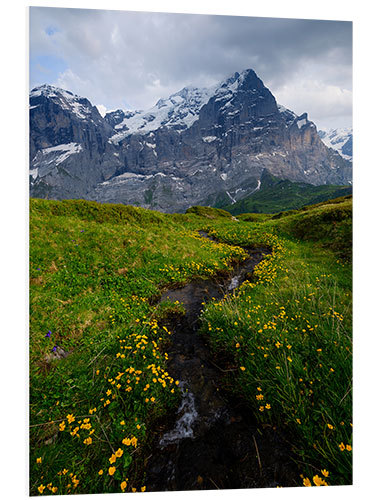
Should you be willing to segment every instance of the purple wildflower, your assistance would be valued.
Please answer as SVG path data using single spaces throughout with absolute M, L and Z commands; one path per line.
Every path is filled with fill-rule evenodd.
M 54 353 L 56 351 L 58 346 L 56 345 L 55 345 L 52 350 Z
M 49 337 L 47 338 L 51 337 L 52 332 L 51 331 L 47 331 L 49 332 L 44 336 L 47 337 Z

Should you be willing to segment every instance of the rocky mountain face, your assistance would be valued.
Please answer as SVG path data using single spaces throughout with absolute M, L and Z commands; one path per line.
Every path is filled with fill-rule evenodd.
M 215 205 L 235 202 L 262 188 L 262 175 L 266 170 L 276 177 L 313 184 L 349 184 L 352 176 L 351 163 L 323 143 L 306 113 L 300 116 L 278 105 L 274 97 L 252 70 L 246 70 L 232 76 L 218 85 L 205 89 L 187 87 L 165 99 L 160 100 L 147 112 L 118 110 L 108 113 L 104 119 L 90 102 L 67 91 L 49 86 L 38 87 L 30 92 L 30 196 L 59 199 L 68 198 L 82 198 L 105 202 L 131 204 L 168 212 L 180 212 L 192 205 Z
M 352 128 L 342 128 L 340 129 L 330 129 L 329 131 L 325 131 L 319 130 L 318 133 L 319 136 L 327 147 L 332 148 L 337 151 L 345 159 L 352 161 L 353 155 L 353 133 Z
M 115 148 L 107 141 L 113 133 L 113 129 L 88 100 L 77 96 L 68 91 L 45 85 L 30 91 L 30 195 L 36 197 L 47 197 L 56 199 L 69 198 L 86 198 L 93 186 L 115 175 L 116 169 L 112 158 Z

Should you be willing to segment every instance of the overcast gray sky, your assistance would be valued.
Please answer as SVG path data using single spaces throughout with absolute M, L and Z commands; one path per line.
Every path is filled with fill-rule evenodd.
M 102 109 L 148 109 L 161 97 L 165 98 L 187 85 L 208 86 L 220 81 L 236 71 L 252 67 L 274 95 L 278 102 L 300 114 L 306 111 L 319 128 L 352 127 L 352 23 L 339 21 L 258 18 L 254 17 L 180 14 L 32 7 L 30 11 L 30 88 L 46 82 L 72 91 L 87 98 Z

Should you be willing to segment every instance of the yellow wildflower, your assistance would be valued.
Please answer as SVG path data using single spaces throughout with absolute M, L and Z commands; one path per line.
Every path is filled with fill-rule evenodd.
M 345 450 L 345 446 L 343 442 L 342 441 L 339 445 L 340 450 L 343 451 Z
M 246 368 L 242 366 L 239 368 L 243 371 L 247 370 L 246 369 Z
M 310 478 L 304 478 L 303 481 L 303 485 L 306 487 L 311 487 L 311 483 L 309 479 Z
M 38 488 L 39 493 L 40 493 L 42 494 L 45 488 L 45 487 L 42 483 Z
M 89 437 L 87 438 L 82 442 L 87 445 L 93 444 L 92 443 L 92 439 L 93 438 Z
M 324 470 L 321 470 L 322 475 L 326 477 L 328 477 L 329 473 L 326 469 L 322 469 Z
M 116 457 L 120 458 L 123 454 L 123 451 L 120 447 L 115 453 Z
M 69 425 L 70 424 L 75 421 L 75 417 L 71 414 L 68 414 L 66 417 L 68 421 Z
M 108 474 L 112 476 L 113 476 L 116 470 L 116 467 L 114 466 L 110 467 L 108 470 Z
M 316 486 L 327 486 L 327 485 L 326 481 L 321 478 L 317 475 L 316 474 L 313 478 L 313 481 Z
M 134 447 L 138 447 L 137 446 L 138 439 L 135 437 L 133 437 L 131 441 L 131 443 Z
M 101 475 L 99 476 L 103 475 L 103 470 L 102 469 L 98 471 L 98 475 Z
M 124 491 L 125 491 L 125 490 L 127 486 L 127 481 L 123 481 L 120 486 L 121 486 L 121 490 Z
M 42 459 L 43 458 L 39 457 L 36 459 L 36 463 L 42 463 Z
M 353 448 L 349 445 L 346 445 L 346 449 L 347 451 L 351 451 L 352 449 Z

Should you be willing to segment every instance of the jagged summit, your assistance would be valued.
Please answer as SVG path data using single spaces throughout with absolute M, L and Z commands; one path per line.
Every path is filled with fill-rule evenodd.
M 30 111 L 31 111 L 44 104 L 47 102 L 53 102 L 65 110 L 74 114 L 77 118 L 86 120 L 92 118 L 93 113 L 95 117 L 100 114 L 96 107 L 91 105 L 90 101 L 86 98 L 77 95 L 68 90 L 62 89 L 48 84 L 44 84 L 33 88 L 30 92 Z
M 240 90 L 258 89 L 264 87 L 262 80 L 258 77 L 254 70 L 250 69 L 246 69 L 240 72 L 236 72 L 229 76 L 224 80 L 220 83 L 219 87 L 231 87 L 233 91 L 235 89 Z
M 29 95 L 31 100 L 42 96 L 51 99 L 63 99 L 69 101 L 81 101 L 90 102 L 86 98 L 79 96 L 68 90 L 63 89 L 49 84 L 45 84 L 35 87 L 31 90 Z
M 82 97 L 77 95 L 70 91 L 48 84 L 43 84 L 33 88 L 30 92 L 30 98 L 33 97 L 37 97 L 40 95 L 44 95 L 49 97 L 53 97 L 60 94 L 69 96 L 71 98 L 75 98 L 82 99 Z
M 111 141 L 116 144 L 123 140 L 127 136 L 137 133 L 144 134 L 154 131 L 161 127 L 165 127 L 177 130 L 183 130 L 188 128 L 198 119 L 200 110 L 204 104 L 206 104 L 213 93 L 213 89 L 201 88 L 190 86 L 184 88 L 165 99 L 159 99 L 155 105 L 148 110 L 135 112 L 133 115 L 127 114 L 121 122 L 117 124 L 115 128 L 117 132 L 112 136 Z
M 165 99 L 159 99 L 153 107 L 145 111 L 138 111 L 131 114 L 127 112 L 122 121 L 115 124 L 116 133 L 111 137 L 111 141 L 116 145 L 128 136 L 136 133 L 147 134 L 160 128 L 165 127 L 180 131 L 190 128 L 198 119 L 202 108 L 212 99 L 223 104 L 222 108 L 226 103 L 229 113 L 230 101 L 237 93 L 250 93 L 263 99 L 274 99 L 272 95 L 252 69 L 247 69 L 240 72 L 236 72 L 217 84 L 207 87 L 199 88 L 193 85 L 189 85 Z

